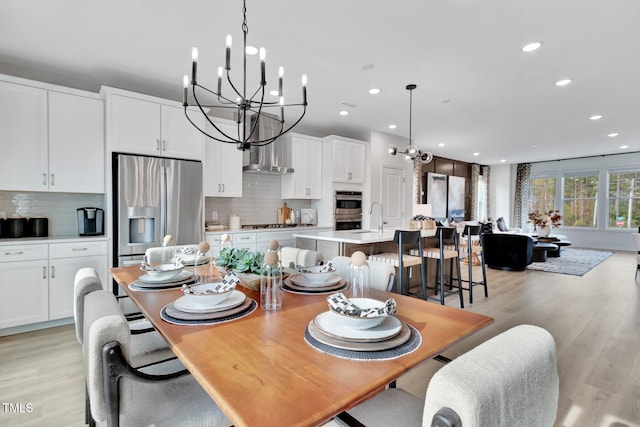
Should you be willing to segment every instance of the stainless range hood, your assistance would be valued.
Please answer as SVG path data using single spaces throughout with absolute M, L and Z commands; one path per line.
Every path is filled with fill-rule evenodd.
M 245 152 L 243 164 L 243 172 L 252 173 L 274 174 L 281 175 L 295 172 L 293 168 L 286 164 L 284 152 L 284 141 L 281 136 L 273 142 L 265 146 L 252 146 L 248 152 Z M 276 134 L 280 127 L 279 120 L 263 113 L 259 121 L 254 136 L 250 139 L 254 141 L 267 138 Z M 250 119 L 253 125 L 255 115 Z

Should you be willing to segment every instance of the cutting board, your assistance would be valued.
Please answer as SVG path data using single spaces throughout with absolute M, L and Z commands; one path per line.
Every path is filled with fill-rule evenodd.
M 285 224 L 287 219 L 290 219 L 291 215 L 291 208 L 287 207 L 287 203 L 285 202 L 282 208 L 278 208 L 278 224 Z

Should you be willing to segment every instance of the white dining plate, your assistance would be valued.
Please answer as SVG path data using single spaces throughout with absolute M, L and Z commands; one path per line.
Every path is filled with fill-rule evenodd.
M 182 270 L 177 276 L 170 279 L 166 279 L 158 280 L 154 275 L 145 274 L 139 277 L 138 281 L 151 284 L 162 284 L 173 283 L 187 280 L 194 274 L 192 271 Z
M 372 340 L 382 340 L 390 338 L 398 334 L 402 326 L 402 322 L 394 316 L 389 316 L 378 326 L 368 329 L 355 329 L 345 326 L 331 313 L 327 311 L 319 314 L 314 320 L 314 324 L 325 333 L 340 339 L 361 341 Z
M 179 310 L 188 313 L 206 313 L 217 312 L 231 309 L 243 303 L 247 296 L 242 291 L 234 290 L 229 297 L 218 304 L 211 306 L 198 303 L 184 296 L 177 299 L 174 303 L 174 307 Z
M 290 277 L 291 282 L 299 286 L 310 287 L 322 287 L 329 286 L 337 284 L 342 280 L 341 276 L 335 274 L 325 281 L 311 281 L 306 278 L 303 274 L 295 274 Z
M 176 255 L 176 258 L 180 259 L 184 265 L 188 265 L 191 266 L 195 265 L 195 262 L 197 254 L 187 254 L 181 253 Z M 197 263 L 198 265 L 202 265 L 208 263 L 210 259 L 209 257 L 203 257 L 201 256 L 197 258 Z

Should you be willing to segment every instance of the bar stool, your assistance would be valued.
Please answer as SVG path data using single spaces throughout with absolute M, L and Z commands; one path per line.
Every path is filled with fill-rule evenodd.
M 465 240 L 460 246 L 460 258 L 467 258 L 468 268 L 468 280 L 462 279 L 463 282 L 468 283 L 468 288 L 462 288 L 469 291 L 469 303 L 473 304 L 473 286 L 483 286 L 484 288 L 485 297 L 488 297 L 488 292 L 482 242 L 480 238 L 481 225 L 465 225 L 462 235 Z M 473 265 L 472 259 L 475 257 L 479 259 L 482 272 L 482 281 L 473 281 L 472 275 Z M 472 239 L 473 236 L 478 236 L 477 240 Z
M 443 306 L 445 303 L 445 297 L 454 294 L 459 294 L 460 302 L 460 307 L 464 308 L 462 289 L 462 284 L 460 270 L 460 255 L 459 250 L 457 228 L 453 227 L 437 227 L 435 236 L 438 240 L 438 247 L 428 248 L 423 249 L 424 257 L 437 260 L 436 281 L 434 288 L 436 295 L 440 294 L 440 297 L 425 295 L 425 299 L 439 301 Z M 444 271 L 444 261 L 450 260 L 449 290 L 445 290 Z M 457 274 L 458 289 L 453 291 L 453 272 L 454 260 Z M 413 256 L 418 253 L 412 251 Z
M 421 276 L 421 281 L 423 296 L 426 296 L 426 269 L 422 244 L 422 238 L 419 230 L 410 231 L 406 230 L 396 230 L 393 241 L 397 244 L 398 248 L 397 253 L 388 252 L 370 255 L 369 259 L 373 261 L 379 261 L 391 264 L 398 269 L 398 283 L 396 291 L 397 293 L 409 295 L 409 285 L 408 281 L 410 268 L 420 264 Z M 409 254 L 405 249 L 405 245 L 417 246 L 419 248 L 411 250 L 418 255 Z

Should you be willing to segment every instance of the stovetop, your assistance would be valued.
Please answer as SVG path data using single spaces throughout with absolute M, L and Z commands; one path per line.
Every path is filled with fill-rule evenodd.
M 285 228 L 295 227 L 298 225 L 296 224 L 245 224 L 240 227 L 243 229 L 264 229 Z

